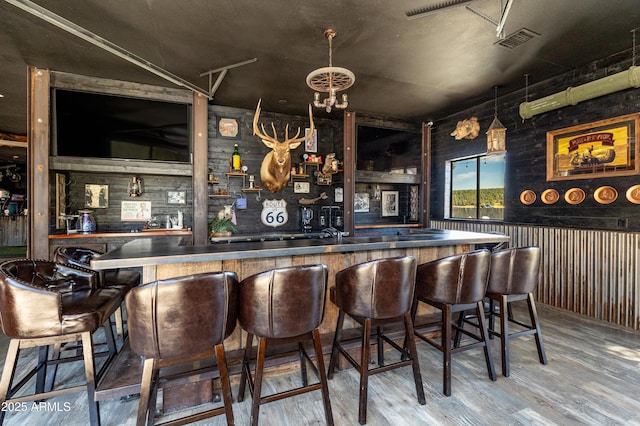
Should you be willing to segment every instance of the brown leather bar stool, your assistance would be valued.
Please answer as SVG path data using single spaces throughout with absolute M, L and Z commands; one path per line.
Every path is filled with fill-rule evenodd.
M 343 355 L 346 359 L 360 374 L 359 411 L 359 424 L 366 424 L 368 384 L 369 376 L 385 372 L 392 369 L 408 366 L 412 367 L 418 402 L 422 405 L 426 403 L 415 344 L 412 320 L 410 315 L 415 284 L 416 262 L 415 258 L 408 256 L 371 261 L 349 267 L 336 274 L 336 286 L 331 289 L 331 300 L 339 308 L 339 312 L 328 374 L 331 380 L 337 365 L 339 354 Z M 383 326 L 390 323 L 403 322 L 407 342 L 404 347 L 408 347 L 408 351 L 398 345 L 384 334 Z M 362 325 L 362 338 L 342 340 L 342 330 L 345 314 Z M 404 358 L 400 361 L 385 365 L 383 355 L 383 341 L 400 351 Z M 369 369 L 372 327 L 376 327 L 374 337 L 378 347 L 378 367 Z M 361 341 L 360 358 L 359 364 L 347 351 L 344 345 L 355 340 Z
M 537 247 L 522 247 L 499 251 L 492 254 L 490 278 L 486 294 L 490 301 L 489 333 L 501 337 L 502 369 L 503 376 L 510 376 L 509 357 L 509 343 L 510 339 L 534 334 L 540 363 L 547 364 L 533 292 L 537 288 L 541 258 L 541 249 Z M 514 318 L 511 307 L 511 302 L 527 300 L 530 324 L 522 322 Z M 509 332 L 509 322 L 525 328 L 513 333 Z M 500 333 L 494 330 L 495 316 L 500 316 Z M 494 309 L 497 301 L 499 310 Z
M 493 381 L 497 380 L 489 344 L 489 338 L 484 308 L 484 298 L 487 285 L 491 256 L 489 250 L 483 249 L 461 254 L 455 255 L 422 264 L 417 267 L 415 299 L 412 309 L 412 316 L 414 323 L 419 301 L 441 310 L 441 320 L 435 324 L 440 325 L 440 342 L 430 338 L 420 331 L 434 324 L 415 325 L 415 335 L 430 344 L 443 353 L 443 393 L 447 396 L 451 396 L 451 354 L 483 346 L 489 378 Z M 452 313 L 468 311 L 474 309 L 479 327 L 479 334 L 475 334 L 460 327 L 452 321 Z M 473 342 L 453 348 L 453 329 L 472 338 Z
M 134 353 L 144 357 L 144 363 L 137 419 L 137 426 L 154 423 L 157 392 L 160 376 L 160 369 L 171 366 L 195 364 L 192 369 L 180 375 L 180 378 L 198 375 L 197 381 L 220 377 L 224 406 L 187 415 L 178 419 L 172 419 L 173 424 L 185 424 L 225 413 L 228 425 L 234 424 L 230 386 L 223 341 L 232 333 L 236 325 L 238 298 L 238 281 L 235 272 L 213 272 L 152 282 L 132 289 L 125 299 L 128 314 L 130 346 Z M 204 363 L 214 358 L 217 368 L 204 368 Z
M 122 269 L 97 270 L 99 278 L 99 287 L 114 288 L 121 290 L 123 301 L 127 292 L 141 283 L 141 277 L 138 271 Z M 53 260 L 57 262 L 85 268 L 91 269 L 90 263 L 94 258 L 104 254 L 96 250 L 80 247 L 71 247 L 60 246 L 54 251 Z M 121 309 L 115 314 L 116 327 L 118 334 L 124 337 L 126 336 L 124 328 L 124 315 Z
M 245 278 L 240 284 L 240 303 L 238 319 L 241 326 L 247 333 L 238 397 L 238 401 L 243 401 L 247 380 L 253 400 L 252 404 L 251 425 L 258 425 L 260 404 L 271 402 L 309 392 L 321 390 L 327 424 L 333 425 L 333 420 L 319 330 L 324 314 L 328 272 L 326 265 L 306 265 L 274 269 Z M 266 396 L 262 396 L 263 373 L 268 343 L 276 345 L 296 343 L 301 359 L 302 386 L 289 390 Z M 250 367 L 253 349 L 252 345 L 254 336 L 258 337 L 258 349 L 255 370 L 255 382 Z M 302 344 L 305 341 L 313 341 L 317 366 L 312 363 Z M 319 379 L 319 383 L 308 385 L 305 360 L 309 363 Z
M 115 345 L 108 319 L 119 306 L 122 300 L 119 290 L 97 287 L 97 275 L 94 271 L 44 260 L 21 259 L 4 262 L 0 266 L 0 321 L 3 333 L 11 339 L 0 381 L 0 406 L 8 403 L 39 400 L 81 390 L 87 391 L 90 423 L 95 426 L 100 424 L 98 404 L 94 397 L 96 384 L 115 353 Z M 84 360 L 86 384 L 54 390 L 53 373 L 47 371 L 48 365 Z M 39 347 L 38 364 L 14 385 L 14 378 L 21 349 Z M 80 342 L 77 356 L 48 360 L 48 349 L 50 345 L 57 345 Z M 108 352 L 94 354 L 93 332 L 103 326 L 109 348 Z M 36 388 L 34 394 L 13 398 L 35 374 Z M 96 373 L 94 356 L 106 355 L 107 359 Z M 0 410 L 0 425 L 4 419 L 5 410 Z

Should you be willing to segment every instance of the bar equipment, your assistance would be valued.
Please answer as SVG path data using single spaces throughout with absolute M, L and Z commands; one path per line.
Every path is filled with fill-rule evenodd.
M 309 207 L 301 207 L 301 219 L 302 231 L 306 233 L 311 231 L 313 227 L 312 222 L 314 214 L 313 209 Z
M 62 214 L 61 213 L 60 218 L 65 221 L 66 229 L 67 234 L 71 234 L 76 233 L 80 230 L 80 224 L 79 217 L 81 217 L 77 214 L 73 215 Z

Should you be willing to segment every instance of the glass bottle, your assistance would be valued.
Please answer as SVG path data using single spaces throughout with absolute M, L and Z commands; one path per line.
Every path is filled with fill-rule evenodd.
M 234 144 L 234 150 L 232 156 L 232 169 L 235 171 L 240 171 L 241 169 L 241 158 L 238 149 L 238 144 Z

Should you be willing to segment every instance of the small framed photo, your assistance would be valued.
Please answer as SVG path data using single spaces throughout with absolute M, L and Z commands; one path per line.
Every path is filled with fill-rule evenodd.
M 108 185 L 96 184 L 85 184 L 85 201 L 84 206 L 87 208 L 108 208 L 108 192 L 109 188 Z
M 167 203 L 170 204 L 182 204 L 182 205 L 186 204 L 186 191 L 167 191 Z
M 399 191 L 382 191 L 381 203 L 381 213 L 382 217 L 399 216 L 398 209 L 398 205 Z
M 294 182 L 294 193 L 309 193 L 310 191 L 310 186 L 309 182 Z
M 318 148 L 317 133 L 317 129 L 314 129 L 313 135 L 314 136 L 310 138 L 305 140 L 305 152 L 317 152 Z M 305 136 L 309 135 L 310 128 L 305 128 Z
M 343 188 L 339 187 L 336 187 L 335 190 L 334 195 L 335 193 L 334 198 L 335 202 L 343 202 Z
M 355 193 L 354 196 L 354 211 L 355 213 L 364 212 L 369 212 L 369 194 L 367 193 Z

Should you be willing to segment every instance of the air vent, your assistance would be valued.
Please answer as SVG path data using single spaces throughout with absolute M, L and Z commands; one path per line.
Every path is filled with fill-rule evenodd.
M 434 12 L 452 7 L 459 6 L 472 1 L 473 0 L 450 0 L 435 5 L 418 8 L 406 11 L 405 13 L 408 19 L 415 19 L 420 18 Z
M 522 28 L 495 43 L 507 48 L 512 49 L 519 46 L 532 39 L 541 35 L 526 28 Z

